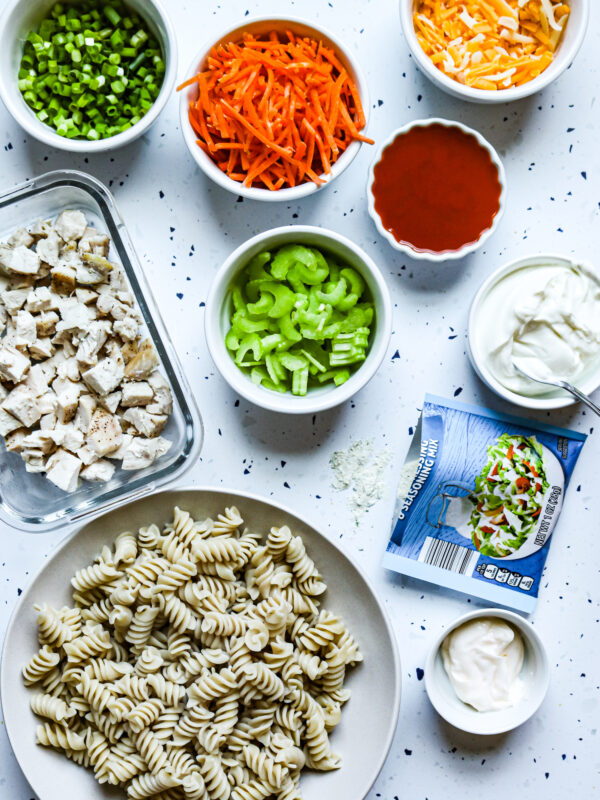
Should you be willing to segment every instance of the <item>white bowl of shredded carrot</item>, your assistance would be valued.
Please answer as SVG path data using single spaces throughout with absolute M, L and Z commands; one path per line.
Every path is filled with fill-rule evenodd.
M 181 129 L 191 155 L 208 177 L 227 190 L 252 199 L 293 201 L 312 193 L 329 183 L 349 166 L 363 142 L 373 143 L 364 135 L 369 107 L 367 85 L 353 56 L 332 34 L 299 19 L 287 18 L 255 18 L 225 32 L 203 48 L 193 60 L 184 82 L 179 86 Z
M 450 94 L 473 102 L 496 103 L 521 99 L 543 89 L 555 80 L 570 66 L 583 41 L 589 16 L 589 0 L 449 0 L 400 0 L 400 14 L 404 35 L 418 66 L 438 87 Z

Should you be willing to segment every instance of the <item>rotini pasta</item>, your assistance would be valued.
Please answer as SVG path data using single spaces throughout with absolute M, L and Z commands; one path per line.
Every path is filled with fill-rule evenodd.
M 265 538 L 244 527 L 239 509 L 230 506 L 214 520 L 195 521 L 188 512 L 175 507 L 173 521 L 161 529 L 154 524 L 118 535 L 112 548 L 104 547 L 94 563 L 77 571 L 72 581 L 74 606 L 57 609 L 45 603 L 36 605 L 40 649 L 23 669 L 24 683 L 35 688 L 30 709 L 44 721 L 37 729 L 37 743 L 61 750 L 73 762 L 93 770 L 98 782 L 124 786 L 130 800 L 301 800 L 299 784 L 302 769 L 331 770 L 340 767 L 340 758 L 331 750 L 329 734 L 341 720 L 342 707 L 351 694 L 343 687 L 347 670 L 362 659 L 357 643 L 336 615 L 319 607 L 326 587 L 302 540 L 286 526 L 272 528 Z

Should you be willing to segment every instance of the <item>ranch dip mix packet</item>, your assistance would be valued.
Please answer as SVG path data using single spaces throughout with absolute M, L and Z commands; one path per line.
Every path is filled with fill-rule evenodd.
M 384 566 L 395 571 L 529 613 L 535 608 L 543 568 L 569 480 L 586 437 L 579 433 L 426 394 L 423 410 L 402 471 L 392 532 L 383 561 Z

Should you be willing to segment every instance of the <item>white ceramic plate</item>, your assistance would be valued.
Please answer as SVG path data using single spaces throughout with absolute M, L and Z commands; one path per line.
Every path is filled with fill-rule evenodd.
M 118 533 L 154 522 L 159 524 L 171 521 L 173 506 L 177 505 L 199 519 L 217 515 L 225 506 L 236 505 L 250 528 L 267 532 L 271 526 L 287 524 L 296 534 L 300 534 L 329 587 L 323 604 L 341 616 L 358 641 L 365 661 L 349 672 L 347 685 L 352 691 L 352 697 L 345 707 L 341 722 L 332 735 L 333 749 L 342 755 L 343 763 L 341 770 L 327 773 L 306 773 L 301 780 L 304 800 L 321 800 L 326 797 L 362 800 L 378 775 L 390 747 L 399 712 L 401 685 L 400 663 L 393 632 L 383 608 L 366 578 L 346 554 L 309 524 L 286 509 L 252 495 L 221 489 L 194 488 L 160 492 L 118 509 L 89 523 L 64 542 L 23 593 L 10 621 L 3 648 L 0 687 L 6 730 L 17 760 L 27 779 L 41 800 L 126 798 L 122 790 L 100 786 L 89 771 L 77 766 L 58 753 L 35 745 L 36 719 L 29 709 L 30 692 L 21 681 L 21 668 L 37 649 L 37 628 L 32 604 L 44 600 L 57 607 L 71 603 L 69 583 L 74 571 L 89 564 L 103 545 L 112 543 Z

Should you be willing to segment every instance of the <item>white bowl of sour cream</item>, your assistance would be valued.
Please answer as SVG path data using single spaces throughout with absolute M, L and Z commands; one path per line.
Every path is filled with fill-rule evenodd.
M 512 362 L 514 358 L 531 374 L 565 379 L 589 395 L 600 386 L 600 275 L 591 265 L 553 254 L 542 254 L 513 261 L 493 273 L 481 286 L 471 305 L 468 328 L 469 355 L 479 377 L 494 391 L 508 401 L 527 408 L 547 410 L 565 407 L 577 402 L 567 392 L 528 380 L 515 369 Z
M 503 609 L 489 608 L 471 612 L 459 617 L 436 638 L 428 656 L 425 667 L 425 684 L 429 698 L 437 712 L 450 724 L 469 733 L 488 735 L 504 733 L 526 722 L 539 708 L 547 692 L 549 681 L 549 664 L 544 645 L 531 624 L 517 614 Z

